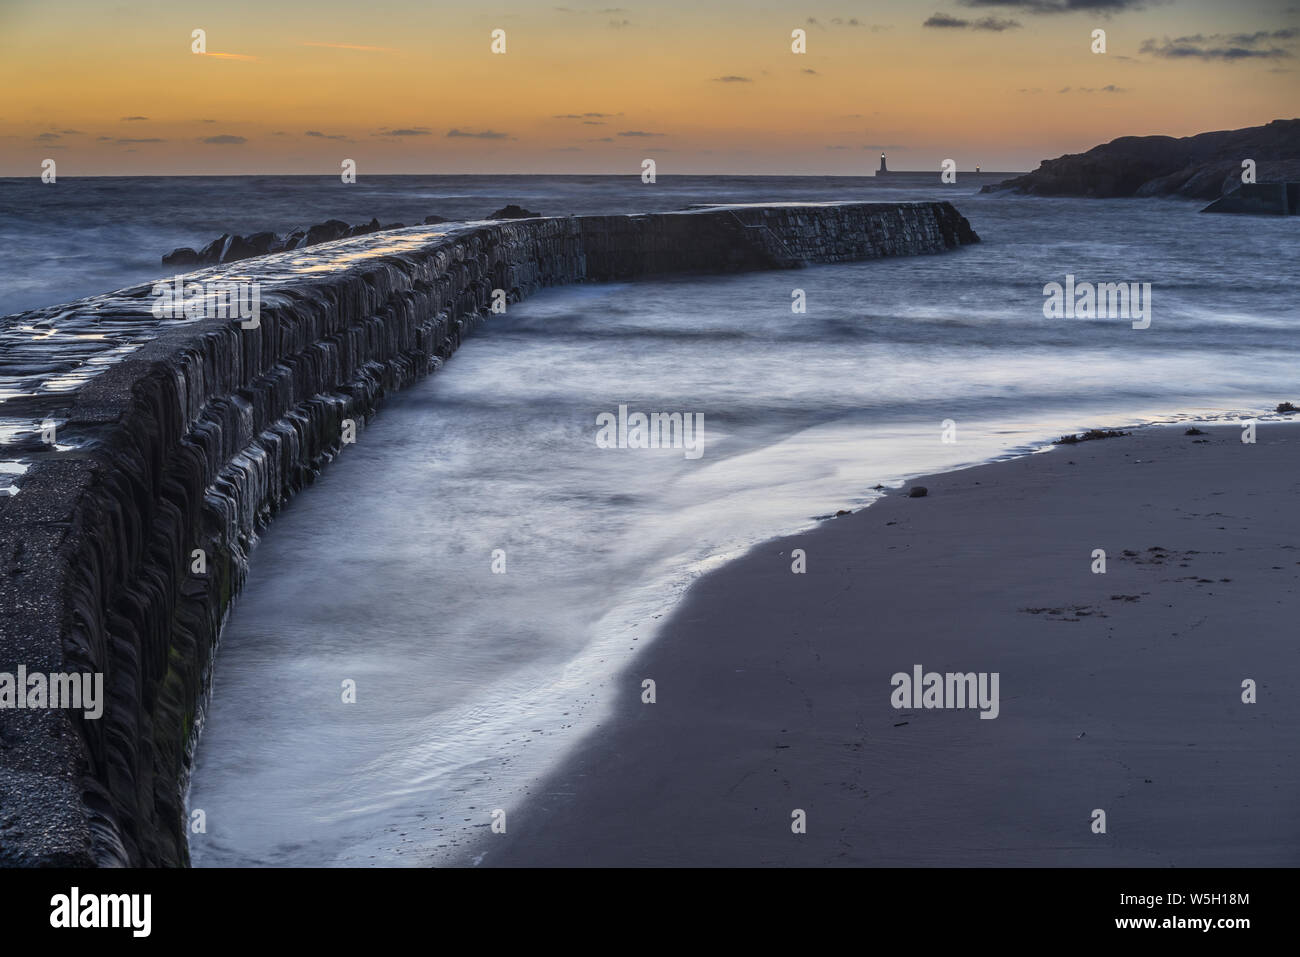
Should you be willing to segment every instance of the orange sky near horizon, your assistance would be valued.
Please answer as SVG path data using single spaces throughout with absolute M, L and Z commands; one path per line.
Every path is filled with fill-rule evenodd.
M 1029 170 L 1045 157 L 1086 149 L 1121 135 L 1160 133 L 1178 135 L 1255 125 L 1297 114 L 1299 23 L 1293 2 L 1144 4 L 1106 16 L 1083 12 L 1035 13 L 1033 7 L 1068 1 L 824 4 L 663 3 L 581 10 L 528 1 L 475 9 L 429 2 L 195 4 L 147 2 L 49 4 L 19 0 L 0 7 L 0 176 L 39 175 L 43 158 L 55 158 L 60 175 L 337 174 L 345 157 L 366 173 L 638 173 L 643 157 L 655 157 L 660 173 L 869 174 L 884 148 L 894 168 L 935 169 L 949 156 L 963 169 Z M 807 31 L 807 54 L 791 53 L 791 30 Z M 506 30 L 506 54 L 491 53 L 491 30 Z M 1107 53 L 1091 53 L 1091 31 L 1106 30 Z M 192 53 L 192 30 L 206 30 L 206 55 Z

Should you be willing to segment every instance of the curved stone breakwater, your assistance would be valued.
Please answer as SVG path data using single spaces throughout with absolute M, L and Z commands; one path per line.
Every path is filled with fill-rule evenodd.
M 261 297 L 256 324 L 229 318 L 157 318 L 152 284 L 0 319 L 0 674 L 103 674 L 103 714 L 93 719 L 82 709 L 0 704 L 0 863 L 12 865 L 183 865 L 189 863 L 183 797 L 220 627 L 245 574 L 247 553 L 278 508 L 342 451 L 348 421 L 359 431 L 389 393 L 438 368 L 491 306 L 495 289 L 514 302 L 541 287 L 574 282 L 765 269 L 939 252 L 979 240 L 966 220 L 948 202 L 707 207 L 663 214 L 550 218 L 412 227 L 190 272 L 184 283 L 256 283 Z

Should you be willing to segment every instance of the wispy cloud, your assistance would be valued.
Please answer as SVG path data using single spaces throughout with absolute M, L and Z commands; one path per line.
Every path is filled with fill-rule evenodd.
M 247 142 L 246 137 L 230 134 L 222 134 L 203 138 L 199 142 L 212 145 L 239 145 Z
M 249 61 L 257 60 L 258 57 L 251 55 L 237 54 L 233 53 L 211 52 L 206 52 L 198 55 L 221 59 L 225 59 Z
M 345 134 L 326 134 L 320 131 L 312 130 L 308 130 L 303 134 L 310 137 L 334 140 L 350 140 Z
M 940 12 L 933 15 L 922 23 L 922 27 L 950 29 L 968 29 L 995 32 L 1003 32 L 1007 30 L 1020 28 L 1022 26 L 1018 21 L 993 17 L 986 17 L 976 20 L 968 20 Z
M 137 122 L 150 120 L 148 117 L 136 115 L 137 116 L 126 116 L 121 118 L 120 122 Z
M 383 130 L 374 135 L 392 137 L 431 136 L 431 130 L 427 128 L 400 128 L 396 129 Z
M 451 138 L 471 138 L 491 140 L 508 139 L 510 134 L 491 130 L 485 130 L 477 132 L 452 128 L 446 133 L 446 137 Z
M 1106 16 L 1131 10 L 1138 10 L 1150 5 L 1150 0 L 958 0 L 962 5 L 973 8 L 994 7 L 1008 7 L 1031 14 L 1056 14 L 1076 12 L 1099 14 Z
M 631 130 L 627 131 L 621 131 L 616 134 L 621 137 L 659 137 L 665 135 L 661 133 L 636 130 Z
M 1255 59 L 1276 59 L 1291 58 L 1294 54 L 1277 45 L 1261 46 L 1264 42 L 1290 41 L 1300 37 L 1300 30 L 1293 28 L 1232 34 L 1197 34 L 1171 39 L 1165 36 L 1159 43 L 1153 38 L 1144 39 L 1138 52 L 1169 59 L 1198 59 L 1206 61 L 1233 61 Z
M 736 75 L 724 75 L 726 76 L 715 77 L 713 81 L 723 83 L 753 83 L 752 79 L 747 77 Z

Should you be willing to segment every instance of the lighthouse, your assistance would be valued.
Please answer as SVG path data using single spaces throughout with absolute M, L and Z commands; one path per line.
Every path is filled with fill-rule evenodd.
M 880 161 L 880 166 L 877 175 L 888 173 L 885 154 L 882 150 Z

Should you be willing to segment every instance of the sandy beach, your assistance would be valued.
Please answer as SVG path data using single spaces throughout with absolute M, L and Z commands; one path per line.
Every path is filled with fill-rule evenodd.
M 622 677 L 622 701 L 565 765 L 509 812 L 508 834 L 482 836 L 482 865 L 1283 866 L 1300 864 L 1300 653 L 1296 642 L 1300 603 L 1300 425 L 1262 421 L 1254 444 L 1242 443 L 1239 425 L 1204 426 L 1200 437 L 1164 426 L 911 482 L 864 510 L 825 521 L 810 532 L 766 543 L 696 583 L 658 636 Z M 998 675 L 996 718 L 983 718 L 976 707 L 895 707 L 895 674 L 910 676 L 918 665 L 925 672 Z M 793 573 L 794 549 L 805 551 L 806 573 Z M 654 680 L 655 703 L 643 703 L 643 680 Z M 1246 681 L 1254 682 L 1256 703 L 1242 701 Z M 798 810 L 804 813 L 806 833 L 793 833 Z

